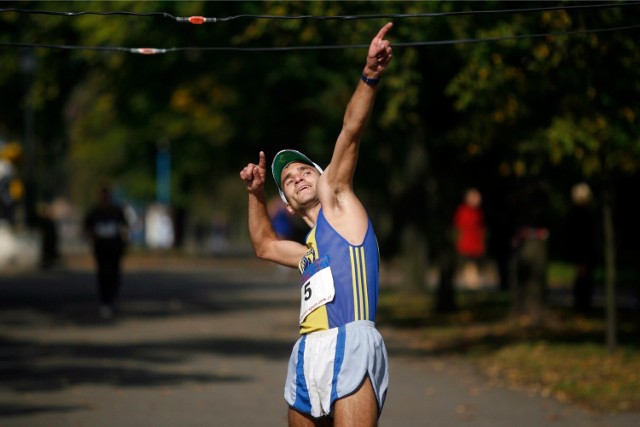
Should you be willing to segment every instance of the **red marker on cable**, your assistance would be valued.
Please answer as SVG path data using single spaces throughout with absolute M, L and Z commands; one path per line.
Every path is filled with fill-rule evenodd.
M 197 25 L 205 23 L 217 22 L 217 18 L 210 18 L 202 16 L 193 16 L 189 17 L 177 17 L 176 20 L 178 22 L 189 22 L 189 23 Z

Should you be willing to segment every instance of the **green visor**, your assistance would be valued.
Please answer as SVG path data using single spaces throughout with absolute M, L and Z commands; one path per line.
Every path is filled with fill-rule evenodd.
M 285 204 L 288 203 L 281 188 L 281 174 L 283 169 L 290 164 L 294 162 L 298 162 L 314 166 L 322 175 L 323 169 L 298 150 L 286 149 L 277 153 L 274 158 L 271 167 L 273 176 L 281 197 Z

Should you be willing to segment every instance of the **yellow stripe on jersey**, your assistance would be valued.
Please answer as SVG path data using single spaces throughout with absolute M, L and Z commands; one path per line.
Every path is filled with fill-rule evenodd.
M 362 284 L 361 256 L 360 249 L 362 248 L 356 248 L 355 251 L 356 252 L 357 282 L 359 298 L 360 315 L 358 320 L 365 320 L 366 314 L 364 311 L 364 302 Z
M 353 296 L 354 310 L 354 320 L 359 320 L 358 299 L 357 295 L 358 295 L 357 287 L 356 274 L 356 269 L 354 265 L 354 248 L 350 246 L 349 249 L 350 254 L 350 258 L 352 277 Z
M 354 320 L 369 320 L 369 307 L 365 256 L 363 247 L 358 248 L 350 247 L 350 259 L 352 274 L 353 300 L 354 306 Z
M 367 277 L 366 270 L 367 272 L 366 263 L 366 259 L 364 250 L 364 246 L 360 248 L 362 263 L 363 280 L 362 282 L 364 299 L 365 303 L 365 320 L 369 320 L 369 309 L 368 288 Z

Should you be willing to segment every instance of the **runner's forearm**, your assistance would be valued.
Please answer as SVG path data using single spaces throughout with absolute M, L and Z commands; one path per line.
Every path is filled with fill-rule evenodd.
M 267 208 L 265 194 L 263 193 L 255 194 L 250 192 L 248 203 L 248 224 L 251 241 L 255 254 L 261 258 L 266 258 L 266 250 L 268 243 L 278 239 L 273 229 Z

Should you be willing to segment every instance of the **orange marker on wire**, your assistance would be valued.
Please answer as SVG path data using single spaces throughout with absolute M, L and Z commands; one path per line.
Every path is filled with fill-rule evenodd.
M 166 53 L 166 49 L 150 48 L 133 48 L 130 50 L 132 53 L 136 53 L 146 55 L 159 54 Z
M 197 25 L 205 23 L 217 22 L 217 18 L 211 18 L 200 16 L 192 16 L 190 17 L 180 17 L 176 18 L 177 23 L 178 22 L 189 22 L 189 23 Z

